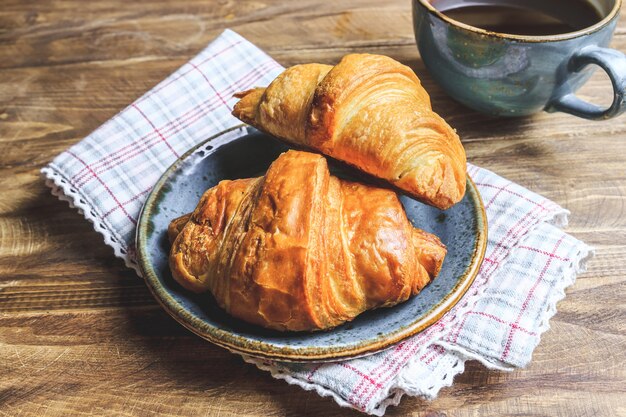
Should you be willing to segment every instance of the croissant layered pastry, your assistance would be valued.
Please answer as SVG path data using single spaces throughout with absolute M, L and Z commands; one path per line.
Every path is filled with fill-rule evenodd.
M 438 274 L 447 250 L 437 237 L 412 226 L 396 194 L 389 190 L 344 180 L 331 175 L 325 158 L 318 154 L 290 150 L 275 160 L 264 177 L 223 181 L 205 192 L 193 213 L 172 221 L 168 231 L 172 246 L 169 261 L 174 278 L 184 287 L 195 292 L 210 291 L 221 308 L 237 318 L 271 329 L 297 331 L 328 329 L 353 319 L 365 310 L 396 305 L 416 294 Z
M 266 88 L 257 88 L 234 94 L 241 100 L 234 106 L 233 115 L 245 122 L 299 147 L 311 149 L 347 163 L 374 176 L 384 180 L 415 198 L 441 209 L 447 209 L 463 198 L 466 184 L 466 158 L 464 149 L 455 131 L 438 115 L 432 110 L 429 96 L 412 70 L 389 57 L 369 54 L 352 54 L 345 56 L 335 67 L 316 63 L 293 66 L 284 71 Z

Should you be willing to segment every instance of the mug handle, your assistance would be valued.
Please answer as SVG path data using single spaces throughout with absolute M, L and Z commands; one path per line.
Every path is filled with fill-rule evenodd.
M 583 48 L 571 57 L 567 66 L 568 73 L 574 73 L 579 71 L 590 64 L 596 64 L 606 71 L 612 83 L 614 93 L 613 102 L 609 108 L 605 109 L 577 97 L 571 90 L 550 102 L 546 110 L 550 112 L 560 111 L 591 120 L 605 120 L 621 115 L 626 109 L 626 56 L 617 50 L 595 46 L 588 46 Z

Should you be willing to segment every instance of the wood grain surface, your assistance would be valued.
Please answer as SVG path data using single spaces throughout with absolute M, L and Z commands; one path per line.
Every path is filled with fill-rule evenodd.
M 2 0 L 0 7 L 0 416 L 159 415 L 356 416 L 360 413 L 340 408 L 331 400 L 286 384 L 184 330 L 159 308 L 140 279 L 122 264 L 87 222 L 71 208 L 51 196 L 39 175 L 39 169 L 65 148 L 71 146 L 188 60 L 225 28 L 231 27 L 264 49 L 284 65 L 312 61 L 334 63 L 345 53 L 363 51 L 387 54 L 413 67 L 431 94 L 435 108 L 459 131 L 471 162 L 494 171 L 558 202 L 571 211 L 569 232 L 597 248 L 597 256 L 567 294 L 527 369 L 507 373 L 492 371 L 470 361 L 465 372 L 433 402 L 407 397 L 387 415 L 442 416 L 512 415 L 519 416 L 626 416 L 626 170 L 626 117 L 606 122 L 591 122 L 561 114 L 543 114 L 516 120 L 488 118 L 468 110 L 448 99 L 426 73 L 413 41 L 409 0 L 291 1 L 141 1 L 102 0 L 98 2 Z M 598 72 L 580 95 L 604 104 L 611 93 L 607 77 Z M 626 22 L 623 17 L 611 45 L 626 51 Z

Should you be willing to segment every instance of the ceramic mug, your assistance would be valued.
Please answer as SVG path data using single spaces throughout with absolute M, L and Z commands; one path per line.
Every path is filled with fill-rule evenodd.
M 413 0 L 413 21 L 417 44 L 423 61 L 432 76 L 450 96 L 467 106 L 484 113 L 501 116 L 524 116 L 544 110 L 550 112 L 561 111 L 588 119 L 603 120 L 617 116 L 626 110 L 626 56 L 617 50 L 607 48 L 617 24 L 621 0 L 593 0 L 603 19 L 591 26 L 574 32 L 548 36 L 530 36 L 495 33 L 459 22 L 450 18 L 436 9 L 429 0 Z M 606 71 L 612 82 L 614 94 L 612 105 L 607 110 L 579 98 L 574 94 L 589 78 L 595 65 Z M 497 4 L 497 0 L 473 0 L 472 4 L 492 5 Z

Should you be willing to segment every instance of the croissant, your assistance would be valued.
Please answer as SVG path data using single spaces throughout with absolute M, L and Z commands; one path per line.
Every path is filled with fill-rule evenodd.
M 466 158 L 464 149 L 456 133 L 442 118 L 432 111 L 429 95 L 422 87 L 418 78 L 411 69 L 386 56 L 366 54 L 347 54 L 336 66 L 317 64 L 297 65 L 287 69 L 266 88 L 257 88 L 234 94 L 241 100 L 234 106 L 233 115 L 245 122 L 297 146 L 314 150 L 352 165 L 361 170 L 386 181 L 417 199 L 441 209 L 449 208 L 464 197 L 466 182 Z
M 396 194 L 389 190 L 343 180 L 330 175 L 325 158 L 317 154 L 292 150 L 283 154 L 272 164 L 264 177 L 223 181 L 205 192 L 194 212 L 171 222 L 168 232 L 173 241 L 169 261 L 173 276 L 183 287 L 196 292 L 210 291 L 221 308 L 237 318 L 271 329 L 297 331 L 328 329 L 350 320 L 367 309 L 391 306 L 404 301 L 418 292 L 438 274 L 447 250 L 436 236 L 415 228 L 410 223 Z

